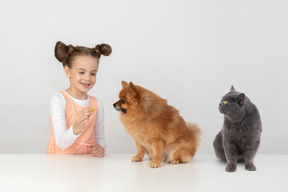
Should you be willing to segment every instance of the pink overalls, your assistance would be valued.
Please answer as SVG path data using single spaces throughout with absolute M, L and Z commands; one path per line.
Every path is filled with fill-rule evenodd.
M 89 104 L 87 108 L 94 108 L 95 110 L 93 113 L 89 118 L 88 122 L 85 127 L 82 131 L 81 136 L 77 138 L 75 142 L 69 147 L 68 148 L 63 150 L 59 148 L 56 144 L 52 122 L 50 116 L 50 140 L 48 144 L 46 153 L 51 154 L 90 154 L 91 152 L 90 146 L 94 145 L 95 143 L 95 130 L 94 130 L 97 117 L 98 113 L 98 104 L 96 98 L 92 96 L 88 95 L 89 97 Z M 80 106 L 73 101 L 64 91 L 59 92 L 64 96 L 66 103 L 65 115 L 66 119 L 66 127 L 69 128 L 74 124 L 74 117 L 75 113 L 81 110 L 85 109 L 85 107 Z

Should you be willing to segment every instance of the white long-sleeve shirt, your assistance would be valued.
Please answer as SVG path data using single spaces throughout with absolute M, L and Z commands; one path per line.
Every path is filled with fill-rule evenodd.
M 73 125 L 69 128 L 66 127 L 66 120 L 65 116 L 66 102 L 64 96 L 59 92 L 57 92 L 50 100 L 50 114 L 53 127 L 54 131 L 55 140 L 58 147 L 62 149 L 65 149 L 71 146 L 81 134 L 77 135 L 76 136 L 73 132 Z M 95 142 L 99 144 L 103 147 L 104 151 L 106 150 L 106 145 L 104 131 L 104 109 L 102 101 L 97 98 L 96 97 L 98 104 L 98 114 L 97 119 L 95 125 Z M 89 103 L 89 96 L 87 100 L 78 100 L 69 95 L 66 91 L 65 93 L 72 98 L 74 102 L 83 107 L 87 107 Z

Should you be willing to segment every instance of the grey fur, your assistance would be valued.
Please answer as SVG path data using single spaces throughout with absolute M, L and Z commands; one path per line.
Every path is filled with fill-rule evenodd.
M 259 147 L 262 129 L 262 126 L 259 112 L 257 108 L 249 99 L 244 93 L 240 93 L 236 91 L 232 85 L 230 92 L 229 92 L 223 97 L 219 105 L 219 109 L 220 113 L 224 114 L 224 123 L 221 131 L 217 134 L 215 139 L 213 143 L 215 153 L 218 158 L 223 161 L 227 162 L 226 171 L 228 172 L 232 172 L 236 171 L 237 161 L 244 161 L 245 165 L 245 169 L 251 171 L 255 171 L 256 168 L 253 162 L 254 157 Z

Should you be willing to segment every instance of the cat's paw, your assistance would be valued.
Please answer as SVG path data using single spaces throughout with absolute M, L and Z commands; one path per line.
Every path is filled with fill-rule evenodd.
M 152 160 L 151 164 L 150 162 L 150 167 L 152 168 L 156 168 L 160 167 L 161 162 L 160 161 L 156 161 Z
M 249 165 L 245 165 L 245 169 L 249 171 L 256 171 L 256 168 L 254 164 L 247 164 Z
M 132 158 L 132 162 L 141 162 L 142 160 L 143 159 L 137 156 L 133 156 Z
M 226 171 L 229 172 L 235 172 L 236 170 L 236 165 L 227 165 L 226 167 Z

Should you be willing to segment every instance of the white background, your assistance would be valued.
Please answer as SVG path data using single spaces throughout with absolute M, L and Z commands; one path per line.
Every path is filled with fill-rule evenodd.
M 287 125 L 288 91 L 287 80 L 288 62 L 288 2 L 284 0 L 222 0 L 218 1 L 210 0 L 187 1 L 181 0 L 147 0 L 143 1 L 125 0 L 86 1 L 66 0 L 61 1 L 55 0 L 46 1 L 32 0 L 21 1 L 11 0 L 0 0 L 0 7 L 0 118 L 0 153 L 45 153 L 50 134 L 49 119 L 49 99 L 57 91 L 68 88 L 69 82 L 64 73 L 62 66 L 54 57 L 54 48 L 56 41 L 60 40 L 68 44 L 92 47 L 99 43 L 109 43 L 113 49 L 112 55 L 101 59 L 96 86 L 88 93 L 101 99 L 105 107 L 105 130 L 107 142 L 107 153 L 134 153 L 136 149 L 133 139 L 125 131 L 119 119 L 119 113 L 111 106 L 118 98 L 118 93 L 121 88 L 121 80 L 131 81 L 155 92 L 162 97 L 168 99 L 168 103 L 176 107 L 185 120 L 198 123 L 203 132 L 199 153 L 213 153 L 212 143 L 216 134 L 221 130 L 223 117 L 218 110 L 218 104 L 224 94 L 229 91 L 231 84 L 239 91 L 244 93 L 255 103 L 260 112 L 263 125 L 262 141 L 259 152 L 288 154 L 288 129 Z

